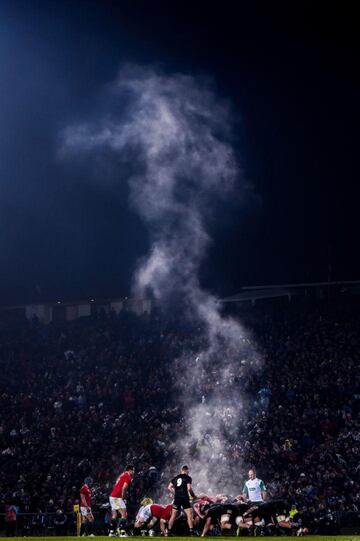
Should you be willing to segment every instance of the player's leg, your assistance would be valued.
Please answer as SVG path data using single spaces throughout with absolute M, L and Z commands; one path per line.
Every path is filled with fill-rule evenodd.
M 193 533 L 193 517 L 192 508 L 190 507 L 185 509 L 184 510 L 184 511 L 186 515 L 188 525 L 190 533 Z
M 211 521 L 212 523 L 212 521 L 211 517 L 207 517 L 204 526 L 201 536 L 202 537 L 203 537 L 207 534 L 209 530 L 212 526 Z
M 160 524 L 161 535 L 166 536 L 167 536 L 167 530 L 166 525 L 167 527 L 167 522 L 166 520 L 161 518 L 160 521 L 159 526 Z
M 81 519 L 80 536 L 86 536 L 87 534 L 86 528 L 87 524 L 87 519 L 86 521 L 87 513 L 87 508 L 82 506 L 80 507 Z
M 126 504 L 123 499 L 120 498 L 120 506 L 119 511 L 120 515 L 119 526 L 120 531 L 122 535 L 125 535 L 127 527 L 127 515 L 128 517 L 127 511 Z
M 158 519 L 155 517 L 151 517 L 150 521 L 147 523 L 147 527 L 149 530 L 153 528 L 156 524 Z
M 86 517 L 86 527 L 85 525 L 86 531 L 86 535 L 90 536 L 94 536 L 94 517 L 91 511 L 89 511 Z
M 111 520 L 109 536 L 116 536 L 117 529 L 118 525 L 118 516 L 119 504 L 119 500 L 118 498 L 110 497 L 111 515 Z
M 221 531 L 227 533 L 227 531 L 231 529 L 230 517 L 229 514 L 223 514 L 220 519 L 220 523 Z
M 172 528 L 175 521 L 178 515 L 179 510 L 178 509 L 176 505 L 174 503 L 173 508 L 171 514 L 171 515 L 168 526 L 168 535 L 172 535 Z
M 120 507 L 120 512 L 121 518 L 127 520 L 127 511 L 126 507 L 122 507 L 121 509 Z
M 241 532 L 244 531 L 248 531 L 250 528 L 252 524 L 252 522 L 249 518 L 245 520 L 244 519 L 242 516 L 237 516 L 235 520 L 235 523 L 237 527 L 237 531 L 235 535 L 240 536 Z
M 112 512 L 112 516 L 110 526 L 110 531 L 109 535 L 112 536 L 116 536 L 117 532 L 118 524 L 118 512 L 117 510 L 113 510 Z
M 86 524 L 85 520 L 83 516 L 81 516 L 81 523 L 80 532 L 80 536 L 85 536 L 86 534 Z

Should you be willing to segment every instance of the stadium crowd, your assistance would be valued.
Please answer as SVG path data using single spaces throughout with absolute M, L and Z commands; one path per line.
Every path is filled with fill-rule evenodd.
M 165 471 L 176 472 L 179 466 L 176 443 L 186 418 L 177 397 L 178 384 L 185 372 L 176 360 L 183 349 L 192 343 L 191 327 L 164 320 L 159 314 L 139 317 L 130 314 L 100 313 L 95 316 L 61 324 L 43 325 L 36 321 L 2 319 L 0 323 L 0 513 L 12 506 L 24 513 L 31 512 L 40 518 L 44 513 L 63 514 L 72 512 L 74 503 L 79 500 L 79 489 L 87 475 L 95 480 L 94 509 L 106 509 L 109 494 L 115 479 L 126 463 L 135 463 L 136 471 L 130 495 L 130 510 L 135 513 L 144 494 L 164 500 L 164 492 L 169 480 Z M 360 395 L 359 349 L 360 319 L 355 302 L 303 302 L 299 300 L 282 306 L 266 304 L 246 310 L 240 318 L 251 331 L 247 358 L 239 358 L 235 376 L 223 382 L 223 393 L 238 388 L 247 398 L 243 418 L 229 420 L 238 426 L 225 443 L 226 456 L 214 457 L 210 468 L 224 471 L 222 493 L 227 491 L 228 482 L 236 480 L 241 492 L 248 466 L 255 465 L 262 479 L 266 480 L 269 497 L 284 499 L 307 515 L 325 511 L 337 518 L 349 512 L 357 515 L 360 511 L 359 419 Z M 215 366 L 206 379 L 200 377 L 194 398 L 201 401 L 211 394 L 220 374 Z M 260 355 L 263 360 L 257 370 L 246 371 L 246 364 Z M 66 525 L 60 521 L 59 530 Z M 196 491 L 196 477 L 192 483 Z

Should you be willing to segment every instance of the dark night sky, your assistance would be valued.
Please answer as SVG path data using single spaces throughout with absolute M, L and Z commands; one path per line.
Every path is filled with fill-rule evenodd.
M 253 195 L 241 200 L 235 196 L 228 208 L 220 204 L 209 226 L 214 242 L 202 270 L 202 283 L 216 292 L 232 294 L 243 285 L 326 280 L 330 262 L 332 279 L 360 279 L 360 259 L 357 253 L 359 228 L 358 137 L 359 120 L 358 49 L 355 9 L 349 3 L 309 2 L 219 2 L 212 8 L 210 2 L 108 1 L 3 1 L 0 5 L 0 289 L 1 303 L 37 299 L 36 285 L 40 285 L 43 298 L 63 298 L 127 294 L 136 261 L 148 248 L 147 232 L 137 217 L 128 208 L 126 186 L 116 193 L 88 182 L 85 169 L 66 167 L 55 157 L 59 133 L 66 124 L 85 118 L 88 111 L 92 111 L 105 85 L 114 80 L 121 63 L 159 64 L 168 73 L 177 71 L 214 77 L 219 95 L 232 101 L 237 122 L 235 144 L 245 175 L 253 187 Z

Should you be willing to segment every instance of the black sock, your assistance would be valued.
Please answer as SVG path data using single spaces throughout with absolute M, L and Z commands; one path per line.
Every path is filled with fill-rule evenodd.
M 86 524 L 84 523 L 81 524 L 80 532 L 80 536 L 82 536 L 85 532 L 85 530 Z
M 123 518 L 122 517 L 119 521 L 119 528 L 121 529 L 125 529 L 127 525 L 127 519 Z
M 115 533 L 117 529 L 117 519 L 115 518 L 111 520 L 111 528 L 109 529 Z

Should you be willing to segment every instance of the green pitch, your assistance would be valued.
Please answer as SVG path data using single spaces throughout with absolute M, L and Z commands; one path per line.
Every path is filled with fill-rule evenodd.
M 31 541 L 79 541 L 81 538 L 69 536 L 61 537 L 52 536 L 48 537 L 39 536 L 37 537 L 0 537 L 0 541 L 24 541 L 24 539 Z M 353 535 L 343 536 L 344 535 L 334 536 L 313 536 L 309 535 L 298 539 L 303 539 L 307 541 L 360 541 L 360 536 Z M 281 536 L 278 539 L 282 541 L 294 541 L 298 538 Z M 212 537 L 207 536 L 205 538 L 217 540 L 229 539 L 229 536 L 223 537 L 222 536 Z M 171 541 L 183 541 L 185 537 L 170 537 Z M 96 536 L 94 539 L 102 540 L 109 539 L 107 536 Z M 131 539 L 137 539 L 140 541 L 141 537 L 138 536 Z M 264 540 L 269 539 L 274 539 L 274 537 L 265 537 Z M 247 536 L 241 539 L 254 539 Z M 238 538 L 230 538 L 234 540 Z M 147 539 L 151 539 L 148 536 Z

